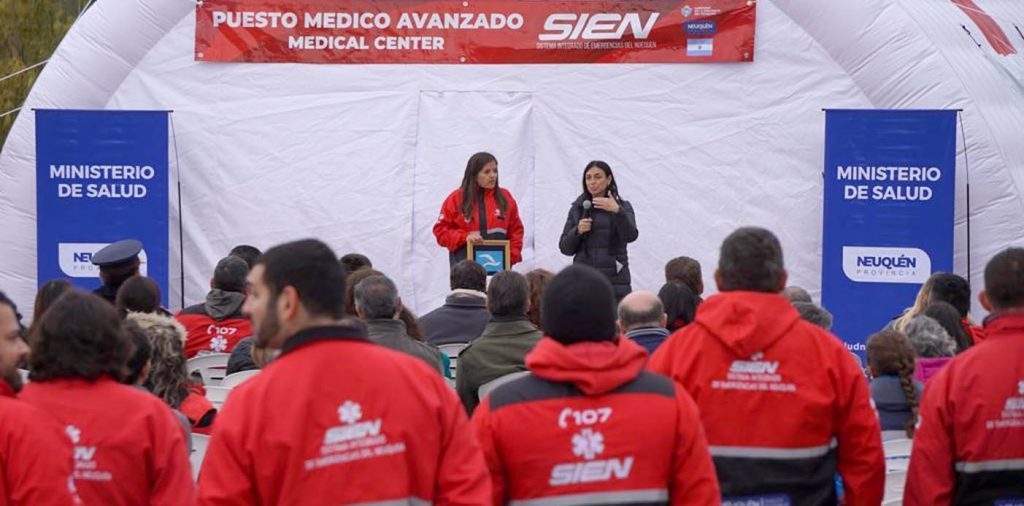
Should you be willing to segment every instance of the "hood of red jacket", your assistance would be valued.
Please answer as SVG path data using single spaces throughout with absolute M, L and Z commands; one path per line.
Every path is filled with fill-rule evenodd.
M 599 395 L 613 390 L 637 377 L 646 365 L 648 354 L 643 348 L 629 339 L 619 337 L 616 341 L 582 342 L 566 346 L 549 337 L 543 337 L 526 358 L 526 366 L 534 375 L 551 381 L 572 383 L 587 395 Z
M 786 334 L 799 319 L 799 314 L 783 296 L 770 293 L 739 291 L 731 291 L 709 297 L 700 305 L 694 322 L 740 357 L 748 357 L 765 349 Z

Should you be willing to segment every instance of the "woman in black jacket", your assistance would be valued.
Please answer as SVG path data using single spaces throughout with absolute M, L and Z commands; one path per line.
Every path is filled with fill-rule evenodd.
M 638 235 L 633 209 L 629 202 L 621 199 L 610 166 L 602 161 L 593 161 L 587 164 L 583 174 L 582 193 L 571 205 L 559 244 L 561 252 L 566 255 L 572 255 L 574 263 L 589 265 L 608 277 L 613 286 L 618 301 L 631 292 L 631 279 L 628 263 L 627 244 L 636 240 Z

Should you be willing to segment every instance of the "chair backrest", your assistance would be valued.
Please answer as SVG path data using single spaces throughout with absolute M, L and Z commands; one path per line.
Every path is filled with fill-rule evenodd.
M 232 388 L 229 387 L 213 385 L 208 385 L 204 387 L 206 392 L 206 397 L 216 409 L 220 410 L 227 398 Z
M 530 374 L 530 371 L 521 371 L 505 375 L 490 381 L 482 385 L 478 389 L 478 398 L 482 399 L 497 387 L 514 380 Z
M 448 356 L 450 362 L 449 366 L 452 379 L 454 380 L 457 368 L 457 358 L 459 353 L 469 345 L 469 343 L 448 343 L 448 344 L 437 345 L 441 352 Z
M 221 386 L 232 388 L 237 386 L 256 375 L 261 371 L 258 369 L 250 370 L 238 372 L 225 376 L 221 382 Z
M 207 435 L 197 434 L 193 433 L 191 437 L 192 449 L 190 456 L 193 477 L 194 481 L 198 481 L 198 479 L 207 448 L 211 437 Z
M 885 484 L 883 500 L 883 505 L 897 505 L 902 504 L 902 500 L 907 476 L 907 470 L 892 472 L 887 472 L 885 476 Z
M 225 376 L 227 364 L 230 355 L 225 353 L 213 353 L 195 356 L 187 361 L 187 368 L 190 375 L 194 372 L 198 372 L 202 379 L 204 385 L 219 385 Z

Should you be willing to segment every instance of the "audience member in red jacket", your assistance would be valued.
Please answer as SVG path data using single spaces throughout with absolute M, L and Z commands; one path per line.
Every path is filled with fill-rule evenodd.
M 200 477 L 200 505 L 396 503 L 400 504 L 484 504 L 491 496 L 486 466 L 457 396 L 438 374 L 419 359 L 370 343 L 361 323 L 353 320 L 338 321 L 343 315 L 345 277 L 333 251 L 320 241 L 304 240 L 269 249 L 250 271 L 251 292 L 243 310 L 252 318 L 259 344 L 282 349 L 282 354 L 256 377 L 234 389 L 217 421 Z
M 248 319 L 242 314 L 241 309 L 245 299 L 245 284 L 249 269 L 244 260 L 235 256 L 229 256 L 220 260 L 217 264 L 210 282 L 211 289 L 207 294 L 205 302 L 185 308 L 176 314 L 175 318 L 185 326 L 187 336 L 184 348 L 186 359 L 200 354 L 215 353 L 231 353 L 239 341 L 252 335 L 252 326 Z
M 13 303 L 0 291 L 0 506 L 16 505 L 67 506 L 74 504 L 72 473 L 72 451 L 70 441 L 57 424 L 49 417 L 35 408 L 15 399 L 15 394 L 23 384 L 17 366 L 27 356 L 29 349 L 20 336 L 20 328 Z
M 909 505 L 984 504 L 1020 504 L 1024 499 L 1024 248 L 1011 248 L 994 256 L 985 268 L 985 289 L 980 296 L 982 305 L 992 313 L 985 322 L 986 339 L 983 345 L 973 347 L 950 361 L 927 385 L 920 409 L 920 426 L 915 436 L 903 503 Z
M 710 505 L 719 503 L 719 492 L 713 467 L 695 405 L 683 389 L 664 376 L 643 371 L 648 353 L 633 341 L 616 335 L 613 289 L 606 277 L 587 266 L 570 266 L 554 277 L 545 290 L 541 314 L 546 335 L 527 357 L 526 364 L 531 374 L 499 387 L 483 400 L 473 417 L 474 430 L 482 444 L 491 473 L 494 504 L 604 504 L 641 503 Z
M 761 504 L 836 504 L 834 477 L 837 471 L 843 478 L 846 505 L 879 505 L 883 496 L 885 470 L 878 417 L 871 406 L 868 386 L 856 362 L 840 341 L 819 327 L 801 320 L 793 306 L 779 293 L 787 284 L 781 247 L 775 235 L 762 228 L 740 228 L 724 240 L 715 277 L 720 293 L 701 303 L 695 322 L 672 335 L 655 353 L 650 362 L 651 369 L 669 375 L 682 384 L 699 407 L 725 502 L 739 500 Z
M 50 307 L 30 337 L 32 382 L 23 389 L 22 399 L 55 418 L 74 445 L 74 479 L 78 494 L 86 505 L 120 506 L 153 505 L 187 505 L 194 501 L 195 491 L 183 434 L 169 407 L 153 395 L 119 383 L 132 346 L 113 306 L 95 296 L 73 290 L 67 292 Z

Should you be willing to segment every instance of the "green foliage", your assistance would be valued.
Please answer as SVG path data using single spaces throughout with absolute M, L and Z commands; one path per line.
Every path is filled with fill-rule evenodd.
M 49 58 L 88 0 L 0 0 L 0 78 Z M 43 67 L 41 66 L 0 82 L 0 114 L 21 106 Z M 0 119 L 0 146 L 4 143 L 17 115 L 13 113 Z

